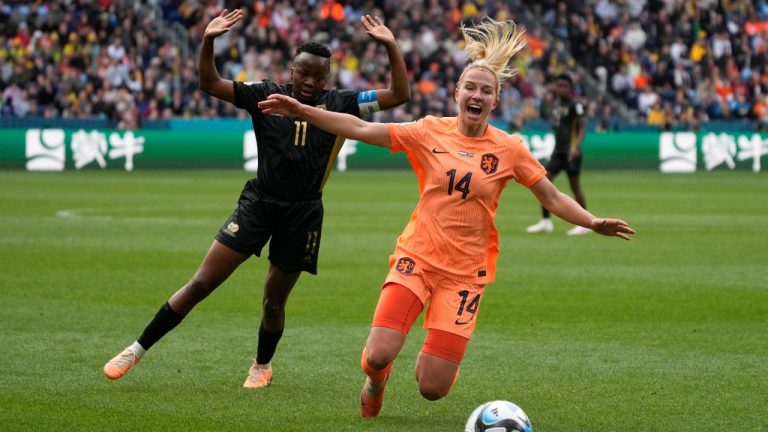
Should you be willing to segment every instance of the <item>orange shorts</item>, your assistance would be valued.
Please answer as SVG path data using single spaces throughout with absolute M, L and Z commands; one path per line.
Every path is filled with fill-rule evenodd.
M 435 329 L 458 335 L 469 339 L 475 328 L 481 300 L 486 285 L 474 284 L 456 281 L 441 274 L 421 269 L 412 258 L 392 256 L 390 269 L 383 286 L 392 283 L 399 284 L 407 288 L 417 296 L 423 305 L 428 305 L 424 323 L 424 329 Z

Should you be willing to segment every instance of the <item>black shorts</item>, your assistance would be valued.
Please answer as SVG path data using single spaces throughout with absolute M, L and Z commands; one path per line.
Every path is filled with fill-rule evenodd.
M 320 199 L 304 201 L 283 201 L 258 193 L 248 181 L 242 192 L 238 202 L 237 208 L 221 228 L 215 238 L 225 245 L 241 253 L 261 256 L 261 250 L 269 240 L 269 261 L 281 270 L 289 272 L 300 271 L 316 274 L 323 216 L 323 205 Z
M 561 153 L 553 153 L 549 161 L 545 167 L 549 176 L 553 179 L 560 171 L 565 170 L 568 176 L 579 176 L 580 174 L 582 162 L 582 154 L 570 161 L 568 161 L 568 155 Z

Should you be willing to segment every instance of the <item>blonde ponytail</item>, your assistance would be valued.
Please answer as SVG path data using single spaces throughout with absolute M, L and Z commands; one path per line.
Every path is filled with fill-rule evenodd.
M 525 47 L 526 43 L 524 27 L 516 25 L 512 20 L 502 21 L 496 21 L 488 17 L 484 17 L 481 23 L 471 28 L 467 28 L 462 23 L 461 28 L 465 42 L 465 49 L 470 61 L 465 70 L 475 67 L 481 67 L 487 69 L 496 76 L 499 88 L 504 80 L 517 74 L 517 69 L 508 63 L 515 54 Z

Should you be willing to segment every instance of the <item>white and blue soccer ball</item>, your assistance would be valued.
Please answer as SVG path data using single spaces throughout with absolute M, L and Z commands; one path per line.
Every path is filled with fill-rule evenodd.
M 465 432 L 533 432 L 532 426 L 528 417 L 522 409 L 514 403 L 500 400 L 487 402 L 477 407 L 469 417 L 465 426 Z

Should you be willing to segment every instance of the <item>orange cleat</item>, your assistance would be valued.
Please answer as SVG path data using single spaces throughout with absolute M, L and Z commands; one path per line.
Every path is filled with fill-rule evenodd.
M 362 390 L 360 400 L 360 410 L 362 417 L 375 417 L 379 415 L 383 404 L 384 393 L 385 387 L 390 375 L 388 372 L 385 378 L 381 383 L 371 383 L 369 378 L 367 376 Z
M 272 373 L 271 362 L 265 365 L 258 365 L 254 359 L 254 361 L 248 372 L 248 376 L 243 385 L 244 388 L 254 389 L 266 387 L 270 384 L 272 377 Z
M 104 367 L 103 372 L 106 377 L 111 380 L 116 380 L 124 375 L 135 365 L 142 359 L 129 347 L 128 347 L 108 362 Z

